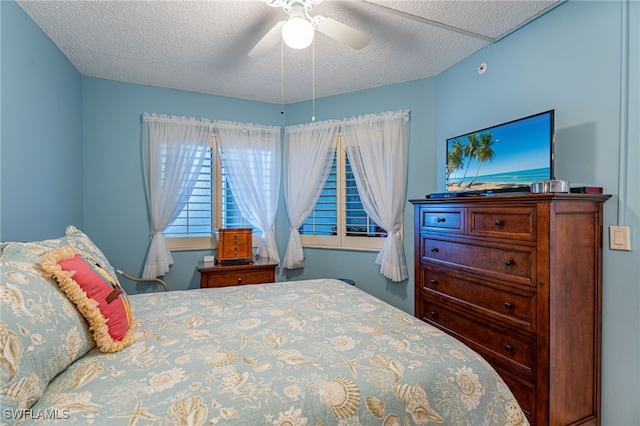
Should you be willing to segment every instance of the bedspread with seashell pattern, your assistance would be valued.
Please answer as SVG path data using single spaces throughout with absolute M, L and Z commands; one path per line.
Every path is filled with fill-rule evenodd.
M 424 425 L 432 423 L 481 425 L 519 425 L 528 423 L 509 389 L 491 367 L 473 351 L 448 335 L 360 290 L 337 280 L 308 280 L 233 287 L 130 295 L 131 308 L 138 319 L 135 344 L 117 353 L 102 353 L 94 348 L 54 379 L 32 409 L 32 413 L 44 413 L 38 419 L 23 422 L 78 424 L 233 425 L 317 426 L 322 425 Z M 46 413 L 55 413 L 65 418 L 47 418 Z

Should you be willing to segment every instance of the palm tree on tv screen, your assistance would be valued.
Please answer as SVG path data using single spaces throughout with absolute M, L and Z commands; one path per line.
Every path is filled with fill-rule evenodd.
M 453 142 L 451 149 L 448 155 L 447 162 L 448 171 L 452 185 L 454 178 L 450 176 L 455 173 L 464 167 L 464 154 L 466 146 L 461 140 L 460 138 L 456 138 Z
M 479 144 L 476 148 L 474 152 L 474 156 L 478 162 L 478 166 L 474 177 L 468 186 L 469 188 L 473 185 L 476 180 L 478 176 L 479 171 L 482 165 L 487 161 L 492 161 L 495 157 L 495 153 L 492 148 L 493 144 L 498 141 L 493 139 L 493 133 L 485 133 L 480 136 Z
M 464 152 L 464 156 L 468 158 L 468 160 L 466 164 L 464 173 L 462 179 L 458 182 L 458 186 L 461 186 L 463 182 L 466 177 L 468 171 L 469 165 L 474 158 L 476 158 L 476 153 L 478 149 L 479 145 L 479 138 L 477 133 L 472 133 L 467 135 L 467 139 L 468 143 L 465 147 Z

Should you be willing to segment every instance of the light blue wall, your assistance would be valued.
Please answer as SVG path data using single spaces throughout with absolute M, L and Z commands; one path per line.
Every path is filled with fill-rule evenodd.
M 1 131 L 2 149 L 0 183 L 1 215 L 0 240 L 27 240 L 59 236 L 68 223 L 83 227 L 83 161 L 81 76 L 59 50 L 15 3 L 2 1 L 0 5 L 2 26 L 1 73 L 2 124 Z
M 640 77 L 639 52 L 640 3 L 632 1 L 629 16 L 632 33 L 629 39 L 629 88 L 621 90 L 621 74 L 626 68 L 621 50 L 621 39 L 625 36 L 621 22 L 626 12 L 621 2 L 572 2 L 564 4 L 517 32 L 450 68 L 435 79 L 436 94 L 437 140 L 442 141 L 451 136 L 552 108 L 556 109 L 556 177 L 570 182 L 603 186 L 613 197 L 605 205 L 603 328 L 603 425 L 640 425 L 640 284 L 640 205 L 639 198 L 640 134 L 638 130 L 640 95 L 638 87 Z M 626 219 L 619 225 L 630 225 L 633 231 L 632 252 L 610 251 L 607 227 L 618 224 L 620 212 Z M 619 166 L 620 146 L 626 144 L 621 139 L 621 99 L 629 102 L 628 168 Z M 444 188 L 444 162 L 438 162 L 438 187 Z M 475 69 L 482 62 L 487 63 L 487 71 L 480 76 Z M 444 158 L 444 144 L 438 144 L 437 157 Z M 620 179 L 629 181 L 628 191 L 619 185 Z
M 432 78 L 420 80 L 315 100 L 315 120 L 343 119 L 366 114 L 407 109 L 411 111 L 410 142 L 409 153 L 407 199 L 422 198 L 428 193 L 436 191 L 436 155 L 434 95 L 435 91 Z M 379 266 L 375 264 L 376 252 L 346 251 L 323 249 L 305 249 L 305 269 L 286 270 L 282 273 L 283 279 L 306 279 L 330 276 L 356 280 L 356 286 L 408 312 L 413 312 L 413 207 L 407 200 L 405 207 L 403 239 L 410 279 L 399 283 L 393 282 L 379 274 Z M 297 124 L 311 122 L 312 110 L 311 101 L 287 106 L 287 124 Z M 279 210 L 277 230 L 289 230 L 283 202 Z M 278 232 L 280 253 L 285 253 L 288 232 Z
M 444 188 L 444 141 L 447 137 L 555 107 L 557 131 L 557 176 L 578 183 L 602 185 L 613 197 L 605 207 L 603 363 L 603 425 L 634 425 L 640 422 L 640 285 L 640 191 L 636 188 L 640 178 L 640 63 L 640 1 L 629 2 L 629 82 L 623 97 L 620 87 L 625 55 L 621 51 L 623 2 L 570 2 L 433 78 L 316 100 L 317 121 L 398 109 L 412 110 L 408 198 L 417 198 Z M 79 77 L 75 70 L 14 2 L 1 2 L 2 145 L 0 194 L 2 239 L 38 239 L 59 235 L 67 223 L 77 223 L 97 242 L 114 264 L 133 273 L 140 273 L 148 245 L 148 221 L 141 168 L 140 117 L 144 111 L 268 124 L 296 124 L 310 121 L 310 102 L 288 105 L 284 120 L 277 105 Z M 278 274 L 278 279 L 335 276 L 353 278 L 361 288 L 412 313 L 413 302 L 412 210 L 407 202 L 404 237 L 411 277 L 408 283 L 389 283 L 377 273 L 373 253 L 307 249 L 305 270 Z M 165 278 L 173 288 L 197 287 L 196 263 L 204 252 L 173 253 L 176 262 Z M 629 225 L 632 230 L 632 253 L 608 250 L 607 226 L 614 224 Z M 277 221 L 277 237 L 280 253 L 284 255 L 288 225 L 282 204 Z M 620 107 L 628 104 L 629 121 L 621 120 Z M 489 64 L 486 74 L 478 75 L 475 69 L 482 62 Z M 127 291 L 145 291 L 126 282 Z M 629 135 L 621 141 L 621 129 Z M 620 161 L 621 148 L 627 155 Z
M 137 85 L 92 78 L 83 78 L 84 167 L 85 197 L 85 230 L 100 247 L 115 266 L 135 275 L 141 275 L 149 241 L 149 218 L 142 171 L 141 132 L 142 114 L 146 112 L 263 124 L 282 125 L 283 121 L 279 105 L 154 87 Z M 165 277 L 171 289 L 183 289 L 199 287 L 199 275 L 195 267 L 207 252 L 173 252 L 175 263 Z M 148 287 L 140 284 L 134 288 L 132 283 L 123 283 L 128 291 L 146 291 Z
M 279 125 L 310 121 L 310 104 L 306 103 L 287 106 L 285 117 L 280 114 L 280 105 L 263 103 L 89 78 L 83 78 L 85 217 L 85 230 L 96 242 L 115 265 L 134 274 L 141 274 L 149 239 L 149 224 L 141 165 L 140 126 L 142 112 L 150 112 Z M 323 120 L 397 109 L 412 109 L 412 133 L 416 140 L 433 140 L 435 127 L 433 121 L 434 113 L 432 105 L 433 90 L 431 80 L 422 80 L 316 101 L 317 120 Z M 378 273 L 379 267 L 374 264 L 376 252 L 341 252 L 309 249 L 306 253 L 308 266 L 303 270 L 287 271 L 277 270 L 277 280 L 313 278 L 327 275 L 355 279 L 360 287 L 407 311 L 413 308 L 412 279 L 399 284 L 388 281 Z M 175 262 L 164 278 L 173 290 L 199 287 L 199 275 L 194 267 L 207 252 L 173 252 Z M 429 190 L 424 184 L 426 174 L 435 182 L 435 169 L 424 167 L 424 161 L 435 148 L 432 144 L 414 143 L 410 148 L 410 166 L 422 177 L 409 183 L 414 198 L 423 197 Z M 284 255 L 289 228 L 284 205 L 281 200 L 276 225 L 276 236 L 280 253 Z M 405 235 L 405 247 L 410 272 L 413 276 L 411 204 L 407 203 Z M 124 283 L 128 291 L 148 291 L 148 286 Z M 355 275 L 354 265 L 361 265 Z M 127 241 L 126 248 L 122 247 L 122 241 Z

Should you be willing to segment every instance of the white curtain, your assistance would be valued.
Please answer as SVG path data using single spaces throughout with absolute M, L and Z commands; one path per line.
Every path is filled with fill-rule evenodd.
M 280 127 L 270 126 L 262 126 L 230 122 L 217 122 L 216 127 L 220 157 L 235 201 L 242 215 L 254 227 L 262 230 L 262 238 L 256 252 L 257 255 L 271 259 L 279 263 L 279 259 L 274 232 L 274 227 L 279 195 L 281 160 L 281 150 Z
M 406 190 L 409 135 L 409 111 L 397 111 L 360 117 L 345 121 L 342 128 L 348 157 L 351 165 L 359 195 L 366 213 L 387 232 L 383 248 L 376 258 L 376 263 L 381 265 L 380 273 L 393 281 L 402 281 L 408 278 L 408 274 L 401 232 Z
M 304 266 L 304 256 L 299 229 L 313 209 L 322 191 L 330 171 L 338 140 L 340 121 L 327 121 L 296 126 L 285 127 L 285 171 L 284 194 L 290 226 L 290 235 L 282 267 L 289 269 L 300 268 Z
M 166 227 L 175 220 L 186 204 L 194 187 L 210 142 L 213 130 L 211 122 L 192 118 L 150 114 L 144 113 L 143 118 L 143 141 L 146 191 L 149 205 L 152 236 L 143 272 L 143 278 L 152 278 L 163 275 L 168 271 L 173 259 L 167 247 L 163 232 Z

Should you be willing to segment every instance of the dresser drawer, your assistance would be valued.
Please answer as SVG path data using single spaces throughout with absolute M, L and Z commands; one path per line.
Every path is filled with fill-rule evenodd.
M 535 327 L 535 292 L 501 286 L 478 279 L 469 278 L 428 267 L 421 267 L 420 280 L 423 294 L 434 293 L 472 307 L 484 315 L 489 315 L 500 321 L 508 322 L 527 331 L 532 331 Z
M 460 234 L 464 233 L 464 209 L 452 207 L 450 208 L 443 207 L 441 208 L 425 208 L 421 210 L 420 227 L 425 231 L 430 231 L 454 233 Z
M 503 327 L 491 326 L 457 309 L 452 308 L 439 302 L 435 302 L 428 297 L 421 297 L 420 301 L 422 305 L 421 309 L 423 320 L 437 326 L 453 336 L 468 344 L 475 350 L 479 352 L 484 356 L 495 360 L 510 370 L 520 374 L 524 374 L 532 378 L 535 365 L 536 343 L 534 339 L 528 339 L 521 335 L 517 335 L 507 326 Z
M 535 386 L 532 382 L 524 381 L 509 371 L 499 367 L 495 367 L 496 370 L 505 382 L 512 392 L 526 416 L 531 425 L 536 425 L 535 416 Z
M 532 241 L 536 241 L 536 224 L 537 216 L 535 207 L 490 208 L 470 207 L 468 210 L 469 222 L 468 234 L 481 237 L 488 237 Z
M 482 274 L 515 282 L 524 285 L 535 286 L 535 248 L 526 246 L 487 245 L 475 244 L 469 242 L 463 243 L 452 241 L 423 238 L 422 242 L 421 253 L 424 259 L 439 264 L 455 267 Z

